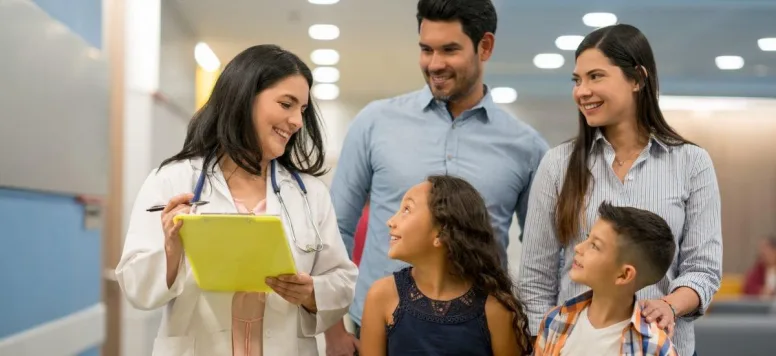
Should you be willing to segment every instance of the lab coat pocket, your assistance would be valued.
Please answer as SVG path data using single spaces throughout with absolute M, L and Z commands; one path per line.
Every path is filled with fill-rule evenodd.
M 213 333 L 202 339 L 202 342 L 198 342 L 196 355 L 209 356 L 228 356 L 232 355 L 232 334 L 231 330 L 225 330 Z
M 282 315 L 289 313 L 293 309 L 297 307 L 288 302 L 276 293 L 272 292 L 271 293 L 267 293 L 266 304 L 269 308 Z
M 157 337 L 154 341 L 153 352 L 152 356 L 195 356 L 194 351 L 194 338 L 187 336 L 181 336 L 179 337 Z

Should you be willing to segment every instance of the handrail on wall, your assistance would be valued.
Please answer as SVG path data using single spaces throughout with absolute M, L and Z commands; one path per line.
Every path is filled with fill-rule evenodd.
M 174 113 L 186 120 L 190 120 L 194 114 L 189 110 L 187 110 L 178 104 L 176 103 L 163 93 L 159 91 L 155 91 L 152 96 L 154 100 L 162 104 L 168 108 Z

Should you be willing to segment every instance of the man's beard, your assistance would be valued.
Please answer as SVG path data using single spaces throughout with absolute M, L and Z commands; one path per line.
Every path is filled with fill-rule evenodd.
M 453 86 L 448 94 L 444 94 L 434 89 L 434 86 L 431 81 L 431 74 L 427 72 L 426 77 L 427 83 L 430 87 L 435 100 L 446 102 L 454 102 L 467 95 L 473 91 L 478 77 L 478 71 L 475 66 L 474 71 L 467 76 L 463 77 L 463 80 L 459 81 L 460 76 L 459 73 L 454 73 L 453 82 Z

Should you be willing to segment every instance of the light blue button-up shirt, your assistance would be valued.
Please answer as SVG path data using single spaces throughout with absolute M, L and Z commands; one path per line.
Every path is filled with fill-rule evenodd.
M 402 197 L 409 188 L 424 181 L 427 176 L 434 174 L 448 174 L 467 179 L 480 193 L 486 202 L 497 238 L 505 252 L 509 241 L 508 232 L 513 216 L 516 212 L 521 228 L 525 219 L 530 186 L 541 159 L 549 146 L 534 129 L 513 117 L 494 104 L 489 93 L 478 104 L 453 120 L 444 103 L 435 101 L 427 85 L 421 90 L 396 97 L 372 102 L 363 109 L 352 122 L 345 139 L 332 184 L 331 193 L 340 231 L 348 251 L 352 254 L 356 226 L 366 200 L 370 196 L 370 212 L 367 236 L 361 262 L 355 297 L 350 312 L 352 319 L 360 325 L 365 296 L 372 283 L 403 267 L 403 263 L 388 258 L 389 234 L 386 222 L 399 208 Z

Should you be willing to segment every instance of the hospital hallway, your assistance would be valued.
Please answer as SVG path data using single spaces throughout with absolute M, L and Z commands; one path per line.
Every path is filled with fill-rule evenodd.
M 0 0 L 0 356 L 151 356 L 166 305 L 148 312 L 135 309 L 123 294 L 116 277 L 135 201 L 150 172 L 182 149 L 191 120 L 207 102 L 227 64 L 248 47 L 273 43 L 297 55 L 312 71 L 313 82 L 309 92 L 322 123 L 327 173 L 320 177 L 328 191 L 338 171 L 350 163 L 340 160 L 347 135 L 357 115 L 374 108 L 375 102 L 427 89 L 428 48 L 420 48 L 416 1 L 343 0 Z M 776 261 L 776 199 L 776 0 L 654 0 L 650 1 L 492 0 L 499 18 L 493 53 L 481 67 L 488 100 L 498 112 L 522 122 L 553 148 L 577 137 L 582 105 L 574 101 L 576 50 L 586 35 L 600 28 L 621 23 L 637 26 L 650 41 L 660 77 L 658 103 L 666 122 L 685 138 L 704 149 L 712 160 L 721 203 L 722 267 L 719 291 L 709 291 L 709 309 L 694 321 L 696 355 L 776 356 Z M 388 137 L 388 129 L 377 132 L 379 144 L 401 142 L 405 152 L 360 152 L 372 162 L 382 158 L 407 168 L 382 181 L 415 179 L 410 169 L 429 161 L 453 165 L 469 157 L 465 143 L 504 165 L 521 160 L 503 150 L 519 138 L 472 139 L 453 123 L 443 132 L 418 134 L 439 156 L 426 162 L 410 132 Z M 663 176 L 680 182 L 671 194 L 685 195 L 681 200 L 661 201 L 656 187 L 647 200 L 684 209 L 694 181 L 671 170 Z M 518 218 L 513 215 L 507 251 L 510 273 L 517 279 L 522 256 Z M 497 165 L 480 172 L 488 188 L 511 194 L 512 181 L 496 175 L 506 169 Z M 401 107 L 371 114 L 402 122 Z M 451 82 L 459 76 L 479 74 L 479 68 L 453 72 Z M 323 334 L 317 336 L 320 355 L 327 355 Z M 521 208 L 516 200 L 513 208 L 499 210 L 505 217 Z M 378 209 L 387 210 L 393 204 L 378 202 Z M 477 61 L 457 58 L 456 66 Z M 681 168 L 692 170 L 697 161 Z M 383 167 L 365 169 L 371 174 Z

